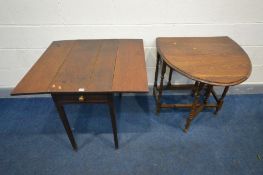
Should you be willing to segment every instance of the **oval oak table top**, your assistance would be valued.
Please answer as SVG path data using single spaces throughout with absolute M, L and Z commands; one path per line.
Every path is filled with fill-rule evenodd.
M 140 93 L 148 92 L 148 87 L 144 51 L 143 40 L 139 39 L 102 39 L 98 40 L 75 40 L 53 41 L 40 58 L 18 84 L 12 92 L 12 95 L 40 94 L 47 93 L 74 93 L 78 92 L 95 93 L 134 92 Z
M 213 85 L 226 86 L 230 86 L 242 83 L 250 76 L 251 72 L 251 63 L 249 58 L 245 51 L 241 48 L 238 44 L 228 37 L 161 37 L 156 39 L 157 50 L 161 57 L 172 68 L 176 71 L 189 78 L 193 80 Z

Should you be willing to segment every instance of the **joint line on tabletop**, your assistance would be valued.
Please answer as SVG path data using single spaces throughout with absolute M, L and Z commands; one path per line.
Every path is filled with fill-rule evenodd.
M 92 67 L 93 68 L 91 72 L 91 73 L 89 80 L 91 80 L 87 82 L 92 82 L 92 81 L 94 78 L 95 67 L 97 63 L 100 52 L 103 44 L 103 39 L 102 41 L 101 39 L 99 48 L 96 54 L 95 60 Z
M 112 85 L 111 90 L 113 90 L 114 83 L 115 73 L 116 66 L 117 60 L 119 53 L 120 42 L 121 41 L 117 40 L 118 44 L 117 45 L 117 50 L 114 64 L 114 68 L 112 80 Z
M 48 86 L 48 90 L 50 93 L 50 86 L 54 81 L 58 74 L 60 70 L 64 64 L 68 56 L 76 45 L 76 41 L 74 41 L 73 45 L 69 50 L 67 54 L 66 53 L 65 57 L 63 61 L 57 70 L 56 75 L 55 73 L 54 77 L 51 81 Z

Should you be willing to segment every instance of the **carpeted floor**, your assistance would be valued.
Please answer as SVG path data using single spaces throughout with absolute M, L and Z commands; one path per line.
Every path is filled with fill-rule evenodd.
M 159 116 L 155 116 L 155 103 L 152 96 L 125 96 L 121 99 L 115 96 L 115 104 L 119 137 L 119 149 L 115 151 L 108 108 L 106 105 L 67 105 L 66 110 L 79 148 L 78 152 L 73 151 L 57 113 L 51 98 L 32 98 L 0 99 L 0 175 L 17 174 L 29 175 L 33 174 L 76 175 L 84 174 L 101 175 L 117 174 L 128 175 L 140 174 L 144 175 L 175 174 L 195 175 L 202 174 L 246 175 L 251 174 L 263 174 L 263 95 L 228 95 L 225 100 L 224 106 L 216 117 L 210 109 L 199 114 L 192 124 L 189 133 L 185 134 L 182 130 L 189 110 L 167 109 L 162 109 Z M 166 101 L 187 101 L 186 96 L 166 96 Z

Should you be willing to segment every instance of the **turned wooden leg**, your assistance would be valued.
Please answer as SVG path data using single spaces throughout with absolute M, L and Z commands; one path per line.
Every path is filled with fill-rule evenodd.
M 171 82 L 173 70 L 170 66 L 170 68 L 169 77 L 167 85 L 168 87 L 171 86 Z
M 206 105 L 208 102 L 209 97 L 211 93 L 212 87 L 214 86 L 210 85 L 207 85 L 204 98 L 204 104 Z
M 196 113 L 198 102 L 199 102 L 200 92 L 201 89 L 200 88 L 204 85 L 202 85 L 203 83 L 198 82 L 197 84 L 197 88 L 195 89 L 194 96 L 194 100 L 192 106 L 191 111 L 188 118 L 187 119 L 185 126 L 184 132 L 188 132 L 190 125 L 195 116 L 196 116 L 197 112 Z
M 222 107 L 224 101 L 223 101 L 225 96 L 226 96 L 227 93 L 229 89 L 229 86 L 226 86 L 224 89 L 224 90 L 220 98 L 217 103 L 216 111 L 213 113 L 215 114 L 219 113 L 218 112 Z
M 163 83 L 164 77 L 166 70 L 166 63 L 163 61 L 161 73 L 161 77 L 159 89 L 158 91 L 159 91 L 157 99 L 157 104 L 156 111 L 158 115 L 160 111 L 161 102 L 161 99 L 163 87 Z
M 191 94 L 191 96 L 194 96 L 194 94 L 196 90 L 198 85 L 198 81 L 196 81 L 193 87 Z

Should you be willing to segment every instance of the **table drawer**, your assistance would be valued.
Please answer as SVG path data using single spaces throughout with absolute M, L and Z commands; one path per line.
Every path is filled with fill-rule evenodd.
M 83 93 L 69 94 L 59 93 L 57 94 L 52 94 L 53 97 L 56 98 L 57 101 L 64 103 L 107 103 L 108 101 L 109 95 L 107 94 L 95 94 Z

